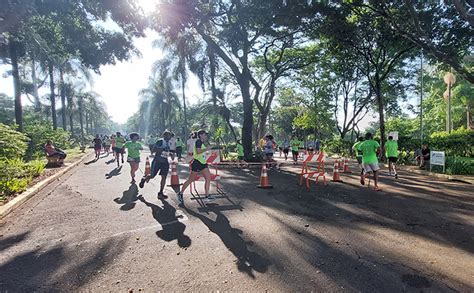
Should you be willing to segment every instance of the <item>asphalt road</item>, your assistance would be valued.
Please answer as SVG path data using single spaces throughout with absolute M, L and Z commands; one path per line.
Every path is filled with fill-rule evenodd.
M 283 166 L 281 171 L 271 170 L 269 176 L 273 189 L 257 189 L 260 173 L 259 169 L 244 170 L 229 168 L 222 170 L 220 197 L 206 205 L 185 193 L 185 207 L 178 207 L 174 191 L 169 186 L 164 192 L 170 196 L 167 200 L 157 200 L 158 180 L 153 181 L 142 189 L 130 184 L 128 163 L 118 170 L 109 156 L 77 167 L 47 187 L 22 206 L 3 219 L 0 228 L 0 291 L 12 292 L 89 290 L 94 291 L 230 291 L 409 291 L 474 291 L 474 189 L 471 185 L 401 172 L 399 180 L 383 175 L 381 179 L 382 192 L 375 192 L 359 184 L 356 174 L 341 174 L 345 183 L 313 184 L 309 191 L 297 184 L 297 166 Z M 179 173 L 181 183 L 187 176 L 188 168 L 180 164 Z M 197 189 L 203 191 L 203 183 L 198 183 Z

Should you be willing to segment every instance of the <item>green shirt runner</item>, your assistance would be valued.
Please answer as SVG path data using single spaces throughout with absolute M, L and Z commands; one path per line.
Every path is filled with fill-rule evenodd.
M 140 157 L 140 150 L 142 149 L 142 145 L 138 142 L 129 141 L 125 143 L 124 146 L 128 151 L 128 156 L 134 159 L 139 159 Z
M 362 152 L 362 159 L 364 164 L 374 164 L 378 163 L 378 161 L 376 151 L 380 146 L 378 142 L 374 140 L 370 139 L 372 140 L 367 140 L 362 143 L 359 148 Z
M 353 145 L 352 149 L 356 151 L 355 152 L 356 157 L 362 157 L 362 153 L 358 151 L 360 151 L 360 145 L 364 142 L 362 141 L 358 141 Z
M 126 142 L 124 137 L 120 136 L 122 137 L 116 137 L 115 140 L 116 144 L 115 147 L 118 148 L 123 148 L 125 143 Z
M 299 149 L 301 142 L 299 140 L 295 139 L 294 139 L 290 141 L 291 149 L 293 151 L 297 152 Z
M 386 152 L 386 156 L 389 157 L 398 157 L 398 144 L 396 141 L 392 140 L 388 140 L 385 145 Z
M 239 144 L 237 144 L 237 152 L 239 157 L 243 157 L 244 155 L 244 150 L 243 145 Z

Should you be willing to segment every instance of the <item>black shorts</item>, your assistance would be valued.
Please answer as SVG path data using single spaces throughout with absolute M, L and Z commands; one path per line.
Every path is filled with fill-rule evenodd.
M 168 162 L 157 162 L 157 161 L 155 158 L 152 162 L 151 167 L 151 177 L 154 178 L 159 172 L 160 176 L 167 176 L 167 175 L 169 171 L 169 167 L 170 167 Z
M 299 151 L 292 151 L 292 154 L 297 156 L 298 154 L 299 156 Z
M 388 157 L 389 162 L 391 162 L 396 163 L 398 158 L 396 157 Z
M 265 157 L 270 160 L 273 158 L 273 153 L 265 153 Z
M 199 172 L 207 168 L 208 168 L 208 164 L 203 164 L 197 160 L 196 159 L 192 162 L 191 166 L 191 170 L 194 172 Z
M 94 148 L 96 151 L 100 151 L 102 148 L 102 146 L 95 145 Z
M 289 153 L 289 149 L 288 148 L 284 148 L 283 151 L 286 155 L 287 154 Z
M 359 164 L 362 164 L 362 157 L 361 156 L 357 156 L 356 158 Z
M 113 150 L 115 153 L 122 154 L 124 153 L 124 149 L 122 148 L 114 147 Z

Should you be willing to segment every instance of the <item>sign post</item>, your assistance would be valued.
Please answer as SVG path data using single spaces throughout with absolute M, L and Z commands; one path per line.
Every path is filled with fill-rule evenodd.
M 443 151 L 431 151 L 430 154 L 430 171 L 432 170 L 432 166 L 434 165 L 438 165 L 443 166 L 443 173 L 445 173 L 445 152 Z

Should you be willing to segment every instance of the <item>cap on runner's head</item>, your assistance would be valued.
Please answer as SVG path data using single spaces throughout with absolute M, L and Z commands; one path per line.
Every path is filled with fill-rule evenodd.
M 116 132 L 116 135 L 119 136 L 122 134 L 120 132 Z
M 166 134 L 172 135 L 172 132 L 169 130 L 167 129 L 163 131 L 162 136 L 164 136 Z
M 130 139 L 132 139 L 136 137 L 138 140 L 139 138 L 139 134 L 134 132 L 135 133 L 130 133 L 129 135 Z
M 206 130 L 202 129 L 198 131 L 197 134 L 199 136 L 203 134 L 208 134 L 208 132 Z
M 372 133 L 368 132 L 367 134 L 366 132 L 365 139 L 371 139 L 372 137 Z

